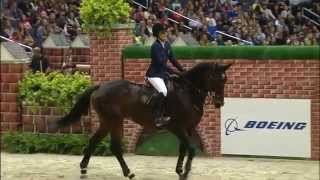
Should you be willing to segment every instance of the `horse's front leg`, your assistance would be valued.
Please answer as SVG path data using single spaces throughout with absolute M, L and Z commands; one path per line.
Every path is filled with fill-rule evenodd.
M 193 147 L 189 144 L 188 149 L 188 155 L 187 160 L 185 166 L 185 171 L 183 175 L 181 176 L 185 177 L 186 180 L 191 170 L 192 162 L 192 161 L 195 156 L 195 148 Z
M 178 130 L 174 129 L 176 130 L 170 130 L 172 133 L 176 135 L 180 142 L 179 153 L 179 155 L 176 167 L 176 173 L 180 176 L 182 175 L 183 171 L 183 164 L 184 158 L 186 154 L 186 152 L 189 146 L 189 142 L 187 136 L 187 134 L 182 130 Z
M 179 153 L 179 154 L 176 167 L 176 172 L 179 176 L 180 175 L 183 173 L 183 166 L 184 156 L 185 158 L 187 147 L 186 149 L 185 143 L 180 142 Z

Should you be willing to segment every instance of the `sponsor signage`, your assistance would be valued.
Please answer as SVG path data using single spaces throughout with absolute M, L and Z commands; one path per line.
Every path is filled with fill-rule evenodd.
M 311 101 L 306 99 L 275 99 L 253 98 L 225 98 L 225 104 L 221 110 L 221 154 L 248 155 L 277 156 L 311 158 L 311 132 L 310 128 L 311 124 Z

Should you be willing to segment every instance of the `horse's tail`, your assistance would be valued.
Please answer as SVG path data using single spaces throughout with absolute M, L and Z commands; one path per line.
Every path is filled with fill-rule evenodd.
M 88 109 L 90 105 L 91 94 L 97 89 L 101 86 L 98 85 L 94 85 L 85 90 L 83 94 L 81 95 L 80 96 L 78 100 L 69 113 L 57 121 L 54 126 L 55 128 L 59 128 L 67 126 L 71 124 L 79 121 L 81 117 Z

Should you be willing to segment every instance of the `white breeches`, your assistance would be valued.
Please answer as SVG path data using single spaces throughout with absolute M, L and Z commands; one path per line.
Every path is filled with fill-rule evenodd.
M 160 78 L 156 77 L 147 77 L 147 79 L 151 84 L 158 92 L 163 94 L 166 98 L 167 94 L 167 90 L 164 80 Z

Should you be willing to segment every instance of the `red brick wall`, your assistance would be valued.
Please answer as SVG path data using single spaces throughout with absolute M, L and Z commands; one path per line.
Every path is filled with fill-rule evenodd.
M 320 149 L 319 150 L 320 142 L 320 62 L 313 60 L 258 60 L 256 61 L 240 60 L 234 64 L 229 73 L 229 77 L 228 84 L 226 88 L 226 97 L 242 97 L 265 98 L 303 99 L 311 99 L 311 154 L 312 159 L 319 159 Z
M 28 64 L 7 64 L 1 63 L 1 70 L 0 74 L 1 80 L 0 86 L 1 102 L 1 118 L 0 123 L 1 121 L 1 127 L 0 132 L 11 130 L 12 131 L 19 129 L 21 126 L 21 120 L 19 110 L 19 106 L 17 102 L 17 98 L 18 82 L 23 76 L 23 72 L 28 68 Z
M 89 64 L 90 62 L 89 63 L 90 57 L 90 48 L 72 48 L 72 62 L 76 64 Z
M 122 78 L 122 68 L 121 53 L 123 48 L 127 45 L 132 44 L 133 41 L 131 33 L 132 33 L 130 28 L 124 28 L 120 29 L 116 29 L 112 30 L 112 36 L 106 37 L 107 38 L 98 37 L 94 34 L 90 34 L 90 45 L 91 43 L 90 50 L 90 72 L 92 79 L 95 84 L 99 84 L 103 82 L 120 79 Z M 92 129 L 96 129 L 99 125 L 99 121 L 97 119 L 97 115 L 92 111 Z
M 312 60 L 204 60 L 204 62 L 219 62 L 226 63 L 235 62 L 228 72 L 228 80 L 225 91 L 225 97 L 261 98 L 274 98 L 297 99 L 311 99 L 311 137 L 312 145 L 311 149 L 312 155 L 312 159 L 319 159 L 320 149 L 319 150 L 320 134 L 320 62 Z M 212 155 L 216 156 L 220 156 L 220 110 L 214 108 L 214 106 L 207 101 L 204 114 L 202 120 L 197 129 L 204 145 L 205 151 Z M 139 59 L 131 59 L 124 62 L 124 78 L 139 83 L 143 83 L 144 74 L 150 61 Z M 197 63 L 203 62 L 200 60 L 179 60 L 185 67 L 189 68 Z M 138 136 L 139 132 L 134 134 Z M 140 131 L 136 129 L 134 131 Z
M 89 65 L 90 57 L 90 48 L 44 48 L 43 50 L 43 54 L 48 60 L 50 68 L 51 68 L 55 70 L 61 70 L 63 62 L 67 65 L 71 65 L 82 64 Z
M 70 55 L 71 55 L 71 50 L 67 48 L 44 48 L 43 50 L 43 54 L 48 60 L 50 68 L 54 69 L 58 69 L 60 70 L 62 66 L 62 62 L 63 62 L 68 60 Z
M 32 112 L 32 108 L 27 106 L 23 106 L 22 109 L 22 130 L 26 132 L 48 133 L 50 132 L 48 128 L 49 123 L 55 121 L 63 115 L 64 115 L 64 112 L 55 107 L 48 107 L 47 109 L 41 108 L 43 109 L 33 110 Z M 87 134 L 92 131 L 91 130 L 91 123 L 90 118 L 87 114 L 87 116 L 82 116 L 81 121 L 71 125 L 71 126 L 64 128 L 58 130 L 58 132 L 63 133 L 82 133 Z

